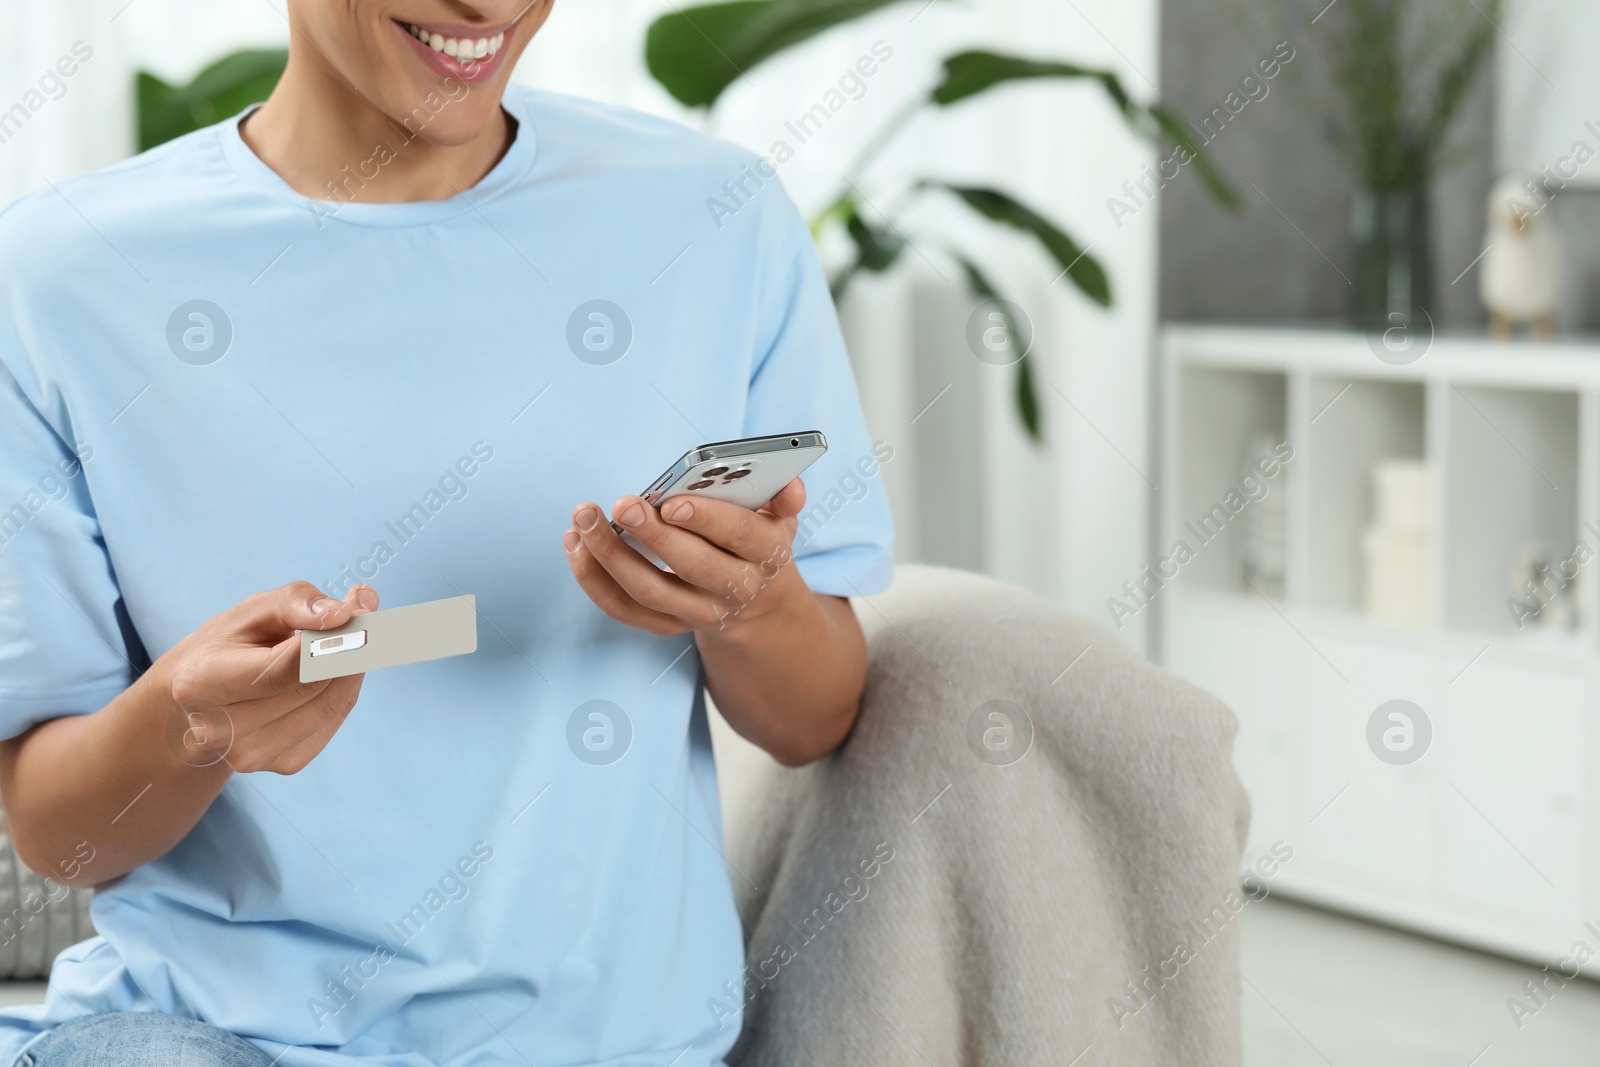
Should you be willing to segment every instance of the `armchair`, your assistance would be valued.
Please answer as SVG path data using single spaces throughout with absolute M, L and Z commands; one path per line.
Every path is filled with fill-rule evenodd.
M 1140 659 L 1109 633 L 996 580 L 950 570 L 904 565 L 889 593 L 855 602 L 869 641 L 870 665 L 861 718 L 841 751 L 809 767 L 786 770 L 713 718 L 723 798 L 726 850 L 749 946 L 743 988 L 727 988 L 712 1013 L 743 1011 L 744 1033 L 730 1060 L 732 1067 L 793 1067 L 800 1064 L 1009 1067 L 1035 1064 L 1218 1067 L 1240 1063 L 1238 943 L 1234 908 L 1249 805 L 1230 762 L 1235 719 L 1217 700 Z

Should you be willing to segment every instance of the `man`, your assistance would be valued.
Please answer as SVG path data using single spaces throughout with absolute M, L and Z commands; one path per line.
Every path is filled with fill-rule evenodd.
M 717 1065 L 738 1029 L 705 1006 L 741 977 L 743 952 L 724 861 L 703 686 L 735 729 L 790 765 L 828 754 L 851 730 L 865 677 L 863 638 L 844 597 L 888 585 L 891 531 L 881 490 L 795 530 L 806 492 L 797 480 L 756 513 L 705 499 L 655 510 L 627 494 L 693 444 L 819 428 L 833 447 L 807 478 L 821 489 L 874 462 L 826 286 L 804 224 L 773 182 L 717 229 L 702 205 L 752 158 L 660 119 L 506 84 L 516 59 L 550 14 L 552 0 L 290 0 L 290 65 L 265 105 L 103 172 L 59 183 L 0 214 L 0 508 L 23 509 L 0 552 L 0 785 L 17 849 L 29 866 L 67 884 L 95 887 L 96 937 L 57 959 L 46 1005 L 0 1016 L 0 1062 L 211 1065 Z M 391 606 L 475 593 L 482 641 L 475 654 L 324 683 L 298 682 L 298 630 L 325 630 L 378 607 L 377 586 Z M 615 534 L 609 516 L 672 565 L 663 573 Z

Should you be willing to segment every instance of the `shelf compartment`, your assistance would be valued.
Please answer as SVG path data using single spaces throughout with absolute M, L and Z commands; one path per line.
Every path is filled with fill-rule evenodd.
M 1256 438 L 1266 436 L 1277 442 L 1285 441 L 1289 377 L 1284 373 L 1268 373 L 1188 366 L 1180 372 L 1178 420 L 1182 432 L 1176 456 L 1180 481 L 1177 512 L 1169 516 L 1163 552 L 1179 537 L 1192 547 L 1196 555 L 1184 568 L 1184 581 L 1211 588 L 1233 591 L 1243 588 L 1243 546 L 1246 517 L 1260 502 L 1252 503 L 1228 522 L 1214 521 L 1204 526 L 1205 539 L 1196 536 L 1188 524 L 1194 524 L 1222 504 L 1230 491 L 1237 490 L 1245 470 L 1247 449 Z M 1288 467 L 1269 482 L 1268 495 L 1284 493 Z
M 1303 499 L 1308 512 L 1305 541 L 1309 564 L 1305 569 L 1306 601 L 1315 606 L 1361 612 L 1366 564 L 1362 548 L 1364 534 L 1374 520 L 1373 466 L 1381 459 L 1425 459 L 1426 398 L 1424 385 L 1417 382 L 1339 379 L 1312 375 L 1309 383 L 1310 449 L 1302 473 L 1310 483 Z
M 1442 589 L 1444 625 L 1506 636 L 1519 629 L 1508 606 L 1514 590 L 1510 575 L 1514 559 L 1526 544 L 1540 543 L 1560 558 L 1571 552 L 1579 530 L 1579 393 L 1465 385 L 1452 382 L 1441 386 L 1447 461 L 1444 471 Z

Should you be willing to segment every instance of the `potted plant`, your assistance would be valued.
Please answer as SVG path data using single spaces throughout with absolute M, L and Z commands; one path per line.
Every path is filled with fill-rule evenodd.
M 1134 100 L 1113 73 L 1056 60 L 970 50 L 946 57 L 939 81 L 890 120 L 857 161 L 842 171 L 837 196 L 812 220 L 813 233 L 820 239 L 830 228 L 844 232 L 854 249 L 854 258 L 832 278 L 836 298 L 860 272 L 887 272 L 914 242 L 898 221 L 921 197 L 948 196 L 995 225 L 1013 228 L 1033 237 L 1069 281 L 1096 305 L 1112 304 L 1111 282 L 1102 266 L 1047 215 L 1000 189 L 953 183 L 933 175 L 915 179 L 872 199 L 889 206 L 885 215 L 869 210 L 861 189 L 870 168 L 914 118 L 926 111 L 956 106 L 996 87 L 1041 79 L 1079 81 L 1098 88 L 1138 137 L 1174 146 L 1214 198 L 1232 209 L 1238 202 L 1233 191 L 1212 168 L 1182 122 L 1166 109 Z M 680 102 L 709 110 L 742 74 L 774 55 L 807 42 L 821 32 L 878 11 L 900 0 L 735 0 L 675 10 L 659 18 L 648 31 L 645 57 L 652 76 Z M 952 261 L 974 295 L 1008 320 L 1010 308 L 977 258 L 936 235 L 921 235 L 914 247 L 941 250 Z M 1030 360 L 1025 351 L 1015 362 L 1014 397 L 1019 418 L 1032 440 L 1042 439 L 1042 422 L 1033 382 Z M 1007 323 L 1007 333 L 1017 335 L 1016 325 Z
M 1335 0 L 1306 29 L 1305 38 L 1322 54 L 1333 91 L 1329 132 L 1357 183 L 1350 224 L 1355 247 L 1354 318 L 1358 327 L 1375 331 L 1419 321 L 1434 297 L 1427 194 L 1435 178 L 1460 158 L 1449 143 L 1454 122 L 1497 36 L 1496 26 L 1503 4 L 1497 0 Z

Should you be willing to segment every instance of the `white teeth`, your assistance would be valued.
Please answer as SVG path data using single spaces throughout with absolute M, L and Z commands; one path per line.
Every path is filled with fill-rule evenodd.
M 415 25 L 407 24 L 407 30 L 420 41 L 435 51 L 442 51 L 447 55 L 463 61 L 469 61 L 495 55 L 504 44 L 506 34 L 502 31 L 491 38 L 448 38 Z

